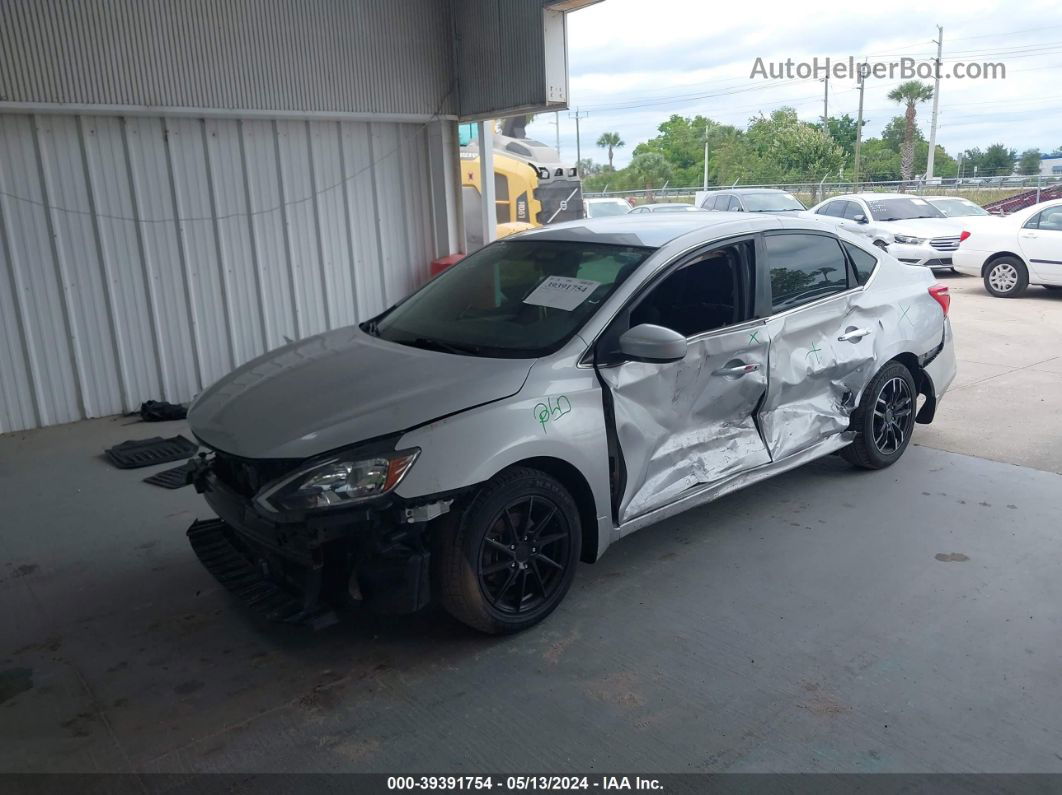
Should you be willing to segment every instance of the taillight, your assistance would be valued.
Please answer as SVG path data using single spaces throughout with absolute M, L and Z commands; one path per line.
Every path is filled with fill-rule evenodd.
M 963 230 L 959 237 L 959 243 L 961 243 L 970 237 L 971 233 L 967 230 Z
M 949 286 L 938 283 L 928 288 L 929 293 L 941 306 L 946 317 L 950 307 L 950 297 Z

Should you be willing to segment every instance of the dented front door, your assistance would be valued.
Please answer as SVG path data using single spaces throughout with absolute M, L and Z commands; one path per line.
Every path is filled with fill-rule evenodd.
M 686 491 L 768 462 L 770 458 L 756 425 L 754 414 L 767 389 L 769 343 L 761 320 L 691 338 L 683 361 L 665 364 L 628 362 L 598 370 L 610 391 L 616 434 L 625 471 L 619 510 L 620 523 L 672 502 Z

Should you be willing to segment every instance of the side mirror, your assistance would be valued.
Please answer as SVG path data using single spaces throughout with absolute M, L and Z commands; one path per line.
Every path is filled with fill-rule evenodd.
M 630 329 L 621 335 L 619 339 L 620 350 L 629 360 L 652 363 L 667 363 L 681 360 L 685 357 L 687 349 L 687 340 L 683 335 L 671 329 L 651 324 L 642 324 Z
M 867 217 L 863 214 L 858 214 L 853 217 L 854 221 L 860 224 L 864 224 L 868 223 Z

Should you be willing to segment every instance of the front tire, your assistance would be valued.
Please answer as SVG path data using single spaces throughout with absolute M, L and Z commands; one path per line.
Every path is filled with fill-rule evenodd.
M 852 419 L 851 428 L 858 433 L 853 443 L 841 451 L 842 456 L 853 465 L 867 469 L 881 469 L 896 463 L 909 445 L 914 426 L 917 394 L 915 382 L 911 372 L 900 362 L 893 361 L 882 368 L 866 389 Z
M 443 607 L 456 619 L 487 634 L 505 634 L 521 631 L 541 621 L 555 609 L 569 590 L 581 552 L 581 526 L 576 502 L 560 482 L 540 470 L 513 466 L 486 483 L 457 518 L 440 530 L 435 553 L 437 595 Z
M 1014 257 L 1000 257 L 992 262 L 985 270 L 983 279 L 986 290 L 993 296 L 1003 298 L 1011 298 L 1016 297 L 1023 293 L 1028 286 L 1029 276 L 1027 268 L 1022 261 Z

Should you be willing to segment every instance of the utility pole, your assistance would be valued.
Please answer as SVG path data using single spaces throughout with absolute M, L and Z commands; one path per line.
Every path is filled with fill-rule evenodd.
M 819 80 L 824 83 L 824 102 L 823 125 L 823 131 L 828 134 L 828 101 L 829 79 L 829 74 L 825 77 Z
M 856 139 L 854 152 L 853 181 L 858 184 L 860 176 L 860 163 L 861 141 L 863 121 L 863 113 L 866 70 L 861 66 L 857 71 L 857 78 L 859 95 L 858 106 Z M 864 65 L 868 62 L 864 61 Z
M 589 116 L 588 112 L 581 112 L 577 109 L 574 113 L 569 112 L 569 118 L 574 118 L 576 126 L 577 156 L 577 164 L 576 162 L 577 175 L 582 179 L 581 166 L 581 150 L 580 127 L 580 119 Z M 558 153 L 559 151 L 559 143 L 558 145 Z
M 703 190 L 707 192 L 708 186 L 709 147 L 709 139 L 708 135 L 709 129 L 708 124 L 711 122 L 706 122 L 704 138 L 704 156 L 703 179 Z
M 927 162 L 926 181 L 932 180 L 934 171 L 935 148 L 939 101 L 941 62 L 942 64 L 942 49 L 943 27 L 937 24 L 938 38 L 934 41 L 937 45 L 937 54 L 935 67 L 932 117 Z
M 556 143 L 555 147 L 559 158 L 560 156 L 560 144 L 559 121 L 559 112 L 555 112 L 555 119 L 554 121 L 556 137 L 555 139 Z

